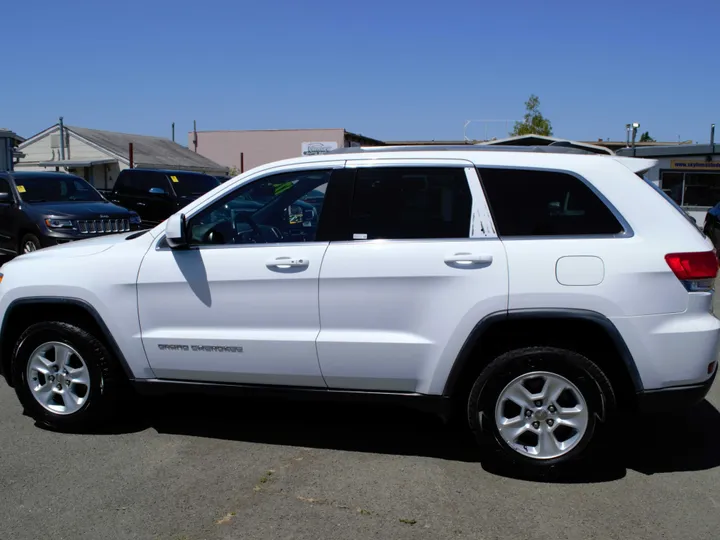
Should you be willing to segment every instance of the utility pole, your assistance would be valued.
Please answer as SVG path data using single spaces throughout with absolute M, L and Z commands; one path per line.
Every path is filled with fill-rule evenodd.
M 59 123 L 60 145 L 60 155 L 61 161 L 65 161 L 65 149 L 64 128 L 63 119 L 62 115 L 59 119 Z
M 175 124 L 173 121 L 172 126 L 172 141 L 175 142 Z
M 636 122 L 635 121 L 632 125 L 632 143 L 633 155 L 635 158 L 636 154 L 636 147 L 635 143 L 636 139 L 637 131 L 640 126 L 640 124 Z

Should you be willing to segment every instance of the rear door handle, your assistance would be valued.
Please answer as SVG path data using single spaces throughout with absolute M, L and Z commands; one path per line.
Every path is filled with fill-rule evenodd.
M 272 259 L 266 262 L 266 266 L 269 268 L 287 269 L 290 268 L 303 268 L 309 266 L 309 259 L 303 258 L 277 257 L 279 258 Z
M 466 252 L 461 253 L 456 253 L 452 255 L 446 256 L 445 261 L 446 263 L 462 265 L 487 265 L 492 263 L 493 259 L 492 255 L 486 254 L 474 254 Z
M 142 202 L 137 202 L 136 205 L 139 206 L 146 206 L 146 204 Z

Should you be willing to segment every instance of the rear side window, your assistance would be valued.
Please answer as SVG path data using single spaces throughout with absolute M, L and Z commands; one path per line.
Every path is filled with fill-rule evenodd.
M 351 226 L 352 238 L 358 240 L 371 239 L 467 238 L 469 234 L 472 200 L 464 169 L 460 168 L 420 167 L 372 167 L 357 169 L 351 211 Z
M 504 237 L 521 236 L 561 236 L 612 235 L 622 233 L 624 228 L 606 205 L 583 181 L 571 175 L 557 172 L 532 170 L 479 168 L 478 172 L 488 197 L 499 235 Z

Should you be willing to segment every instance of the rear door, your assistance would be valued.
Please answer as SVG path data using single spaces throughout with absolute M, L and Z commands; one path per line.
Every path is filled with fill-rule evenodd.
M 347 196 L 344 224 L 337 228 L 324 258 L 320 276 L 320 330 L 317 345 L 322 372 L 329 387 L 364 390 L 431 393 L 441 393 L 449 371 L 468 335 L 484 316 L 507 311 L 508 271 L 504 246 L 497 237 L 476 172 L 471 163 L 463 160 L 348 160 L 344 179 Z

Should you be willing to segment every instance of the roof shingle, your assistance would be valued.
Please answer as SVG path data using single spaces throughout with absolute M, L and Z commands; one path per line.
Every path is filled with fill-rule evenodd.
M 184 169 L 205 171 L 226 169 L 227 168 L 166 138 L 151 136 L 129 134 L 71 126 L 65 126 L 68 130 L 97 145 L 129 160 L 129 143 L 133 143 L 134 162 L 138 166 L 149 166 L 155 168 Z

